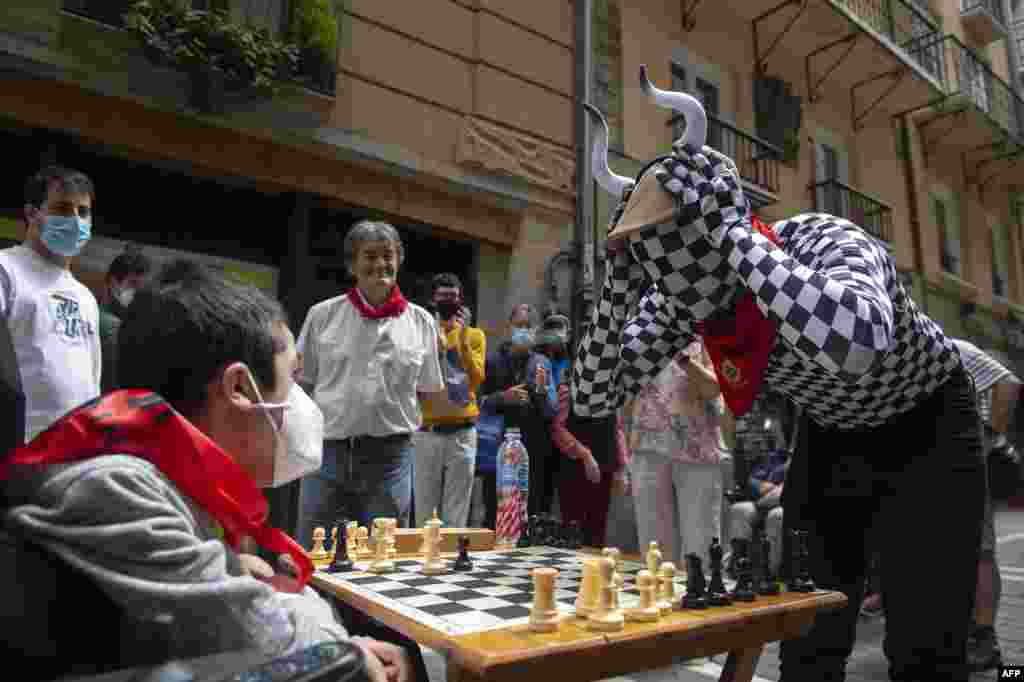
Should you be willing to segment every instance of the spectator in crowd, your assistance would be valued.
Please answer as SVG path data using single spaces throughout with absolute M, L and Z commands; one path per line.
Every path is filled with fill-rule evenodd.
M 550 457 L 552 445 L 548 426 L 557 412 L 557 404 L 551 401 L 547 385 L 551 373 L 550 362 L 543 356 L 532 351 L 536 337 L 530 327 L 529 305 L 519 304 L 514 306 L 509 319 L 510 336 L 487 355 L 484 384 L 481 390 L 480 406 L 482 412 L 501 416 L 504 428 L 519 428 L 530 460 L 529 514 L 543 513 L 544 506 L 542 482 L 546 474 L 545 464 Z M 493 528 L 496 519 L 497 499 L 495 475 L 486 465 L 483 483 L 486 527 Z M 483 450 L 489 453 L 494 450 L 488 443 Z M 547 501 L 549 511 L 551 501 L 550 496 Z
M 142 286 L 151 269 L 151 261 L 138 250 L 127 250 L 115 257 L 108 269 L 106 278 L 105 301 L 100 306 L 99 330 L 102 347 L 102 373 L 101 390 L 104 394 L 117 387 L 116 375 L 117 359 L 117 333 L 127 310 L 134 298 L 135 294 Z
M 25 437 L 29 441 L 69 410 L 99 395 L 102 369 L 102 353 L 99 332 L 99 308 L 93 293 L 73 276 L 69 268 L 71 259 L 79 253 L 91 237 L 94 188 L 90 179 L 80 172 L 57 166 L 50 166 L 33 175 L 26 183 L 23 215 L 26 225 L 26 236 L 22 244 L 0 251 L 0 312 L 9 328 L 26 400 Z
M 402 527 L 409 523 L 411 510 L 413 455 L 412 435 L 423 425 L 418 393 L 433 393 L 445 389 L 440 369 L 437 326 L 431 313 L 405 299 L 396 282 L 404 257 L 403 245 L 396 228 L 384 222 L 362 221 L 353 226 L 344 239 L 344 259 L 357 284 L 345 294 L 318 303 L 310 309 L 299 336 L 298 349 L 303 361 L 300 379 L 326 417 L 323 465 L 319 473 L 302 479 L 298 531 L 300 542 L 309 543 L 314 526 L 328 526 L 344 516 L 367 526 L 375 517 L 396 518 Z
M 553 379 L 551 385 L 554 392 L 566 378 L 565 372 L 569 368 L 571 343 L 570 336 L 570 321 L 565 315 L 554 313 L 549 315 L 544 319 L 538 332 L 537 344 L 539 351 L 545 354 L 552 362 Z
M 194 264 L 184 262 L 171 264 L 153 285 L 141 292 L 118 336 L 123 384 L 144 389 L 116 392 L 81 406 L 0 467 L 0 476 L 11 504 L 5 522 L 22 536 L 46 548 L 96 583 L 136 626 L 120 628 L 121 651 L 132 657 L 144 650 L 165 660 L 195 657 L 239 649 L 256 649 L 271 657 L 290 654 L 319 642 L 350 638 L 326 601 L 305 584 L 313 566 L 284 532 L 266 526 L 266 503 L 256 485 L 276 468 L 294 433 L 307 425 L 288 407 L 295 399 L 296 349 L 281 306 L 254 289 L 230 282 Z M 410 662 L 399 648 L 379 641 L 352 639 L 366 654 L 370 680 L 407 679 Z M 246 536 L 277 552 L 288 552 L 306 572 L 297 580 L 279 574 L 257 557 L 236 553 L 239 538 Z
M 789 466 L 789 453 L 784 450 L 775 450 L 768 453 L 753 469 L 749 478 L 749 500 L 736 502 L 730 506 L 730 537 L 734 539 L 743 539 L 750 540 L 756 526 L 761 525 L 770 543 L 770 561 L 773 572 L 778 575 L 782 565 L 783 535 L 783 512 L 781 504 L 786 472 Z
M 484 379 L 486 356 L 486 338 L 481 330 L 467 326 L 462 320 L 463 294 L 461 280 L 452 273 L 443 273 L 434 277 L 432 283 L 432 303 L 436 311 L 440 333 L 438 344 L 442 354 L 442 367 L 449 366 L 458 376 L 448 373 L 449 390 L 420 396 L 424 424 L 414 437 L 415 451 L 414 481 L 416 527 L 422 527 L 436 509 L 442 521 L 451 527 L 465 527 L 468 520 L 473 489 L 477 448 L 476 422 L 479 416 L 477 392 Z M 453 401 L 451 393 L 454 387 L 465 393 L 466 404 Z
M 583 536 L 583 545 L 590 547 L 601 547 L 605 545 L 609 508 L 614 491 L 625 492 L 628 488 L 629 449 L 627 445 L 621 417 L 617 420 L 613 442 L 607 443 L 599 437 L 590 444 L 598 450 L 600 462 L 591 449 L 566 428 L 571 412 L 571 391 L 567 376 L 564 381 L 558 387 L 559 411 L 552 424 L 552 440 L 557 450 L 566 459 L 558 465 L 558 500 L 563 523 L 579 523 Z
M 985 515 L 982 531 L 973 617 L 967 643 L 968 666 L 976 672 L 994 669 L 1002 664 L 1001 650 L 995 628 L 995 620 L 1000 602 L 1002 582 L 996 554 L 997 549 L 994 524 L 993 501 L 990 494 L 986 500 Z M 978 398 L 979 412 L 985 432 L 986 459 L 993 448 L 998 446 L 1008 433 L 1013 410 L 1021 389 L 1021 380 L 995 357 L 995 351 L 986 352 L 963 339 L 953 339 L 966 369 L 973 379 Z
M 626 426 L 629 447 L 633 454 L 631 467 L 640 546 L 644 551 L 652 540 L 658 542 L 665 560 L 683 565 L 685 554 L 697 554 L 708 565 L 708 549 L 713 537 L 721 538 L 722 482 L 720 455 L 723 448 L 719 423 L 724 407 L 714 372 L 700 342 L 694 342 L 676 356 L 660 374 L 626 405 Z

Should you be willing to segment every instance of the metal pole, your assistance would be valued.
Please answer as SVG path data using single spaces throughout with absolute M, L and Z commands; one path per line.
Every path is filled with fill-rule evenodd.
M 593 299 L 593 247 L 592 242 L 594 215 L 594 186 L 590 161 L 590 151 L 592 146 L 593 128 L 589 118 L 581 103 L 591 101 L 593 92 L 593 0 L 576 0 L 575 5 L 575 82 L 576 100 L 575 105 L 576 157 L 576 217 L 574 233 L 575 266 L 573 272 L 573 293 L 570 312 L 574 339 L 578 340 L 581 335 L 581 324 L 589 317 Z

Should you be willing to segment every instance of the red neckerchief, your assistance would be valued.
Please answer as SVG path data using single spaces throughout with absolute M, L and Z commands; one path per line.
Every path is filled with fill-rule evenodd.
M 365 319 L 380 319 L 388 317 L 396 317 L 400 315 L 406 310 L 408 303 L 402 294 L 397 284 L 393 287 L 388 299 L 380 307 L 374 307 L 367 301 L 357 287 L 353 287 L 347 294 L 349 300 Z
M 777 324 L 763 315 L 756 302 L 752 293 L 747 291 L 736 304 L 733 319 L 701 322 L 697 323 L 696 330 L 702 337 L 715 371 L 724 400 L 734 415 L 739 416 L 748 412 L 758 394 L 769 357 L 777 338 Z M 771 229 L 756 217 L 752 216 L 751 221 L 753 227 L 778 247 L 778 238 Z
M 278 574 L 266 581 L 282 592 L 298 592 L 309 582 L 314 566 L 300 546 L 284 532 L 267 525 L 269 508 L 265 498 L 250 476 L 215 443 L 167 404 L 161 397 L 147 390 L 131 389 L 112 392 L 85 404 L 66 415 L 27 444 L 17 448 L 0 461 L 0 481 L 7 480 L 17 467 L 37 467 L 83 460 L 111 454 L 126 454 L 150 461 L 180 489 L 216 520 L 223 528 L 226 542 L 237 551 L 241 536 L 248 536 L 265 549 L 279 554 L 288 553 L 300 571 L 297 579 Z

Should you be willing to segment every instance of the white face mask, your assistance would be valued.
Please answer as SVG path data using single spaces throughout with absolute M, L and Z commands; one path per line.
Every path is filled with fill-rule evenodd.
M 279 487 L 320 469 L 322 464 L 324 421 L 323 413 L 298 384 L 294 383 L 285 402 L 276 404 L 264 403 L 258 388 L 250 372 L 249 378 L 258 400 L 257 406 L 262 409 L 274 433 L 272 455 L 258 459 L 254 465 L 259 471 L 249 471 L 259 487 Z

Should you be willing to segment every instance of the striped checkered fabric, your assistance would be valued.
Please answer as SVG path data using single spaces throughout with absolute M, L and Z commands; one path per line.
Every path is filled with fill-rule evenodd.
M 953 339 L 954 343 L 959 351 L 966 371 L 972 376 L 979 399 L 979 411 L 984 422 L 991 424 L 992 393 L 991 389 L 998 383 L 1005 381 L 1012 383 L 1021 383 L 1020 379 L 1010 370 L 975 345 L 963 339 Z
M 957 350 L 935 322 L 923 314 L 904 289 L 887 248 L 849 220 L 821 213 L 803 214 L 771 225 L 780 246 L 751 228 L 748 207 L 731 160 L 705 147 L 703 155 L 677 146 L 672 155 L 647 167 L 677 200 L 676 221 L 644 228 L 629 237 L 629 249 L 609 253 L 602 293 L 579 347 L 573 375 L 573 401 L 576 414 L 583 417 L 607 417 L 665 367 L 675 354 L 695 339 L 694 322 L 727 312 L 743 290 L 752 292 L 762 313 L 778 324 L 778 336 L 764 378 L 764 385 L 794 401 L 812 419 L 826 427 L 848 429 L 875 426 L 908 411 L 943 384 L 961 363 Z M 621 215 L 621 204 L 614 213 L 612 228 Z M 628 320 L 625 315 L 635 304 L 637 312 Z M 643 291 L 645 275 L 652 284 Z

